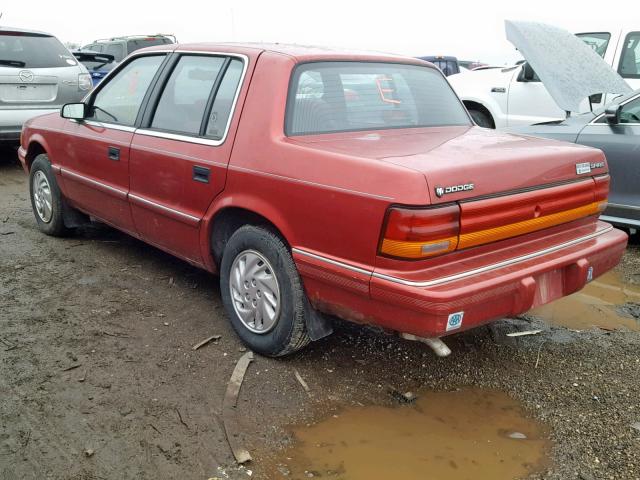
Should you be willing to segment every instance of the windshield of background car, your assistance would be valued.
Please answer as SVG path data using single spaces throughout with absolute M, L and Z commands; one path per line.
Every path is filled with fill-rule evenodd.
M 580 33 L 576 35 L 595 51 L 600 57 L 604 57 L 605 54 L 608 47 L 611 36 L 611 34 L 607 32 L 600 32 L 598 33 Z
M 149 37 L 147 38 L 143 38 L 128 40 L 127 45 L 128 53 L 132 53 L 134 51 L 139 49 L 158 45 L 171 44 L 174 42 L 166 37 Z
M 300 135 L 352 131 L 460 125 L 470 125 L 470 120 L 463 106 L 441 73 L 433 68 L 406 64 L 363 62 L 319 62 L 300 65 L 294 72 L 289 93 L 286 120 L 286 135 Z
M 0 32 L 0 66 L 5 67 L 15 66 L 17 68 L 42 68 L 65 67 L 78 65 L 76 60 L 57 38 L 47 35 L 16 32 Z
M 640 32 L 631 32 L 626 37 L 624 42 L 618 71 L 623 78 L 633 78 L 635 79 L 640 78 Z

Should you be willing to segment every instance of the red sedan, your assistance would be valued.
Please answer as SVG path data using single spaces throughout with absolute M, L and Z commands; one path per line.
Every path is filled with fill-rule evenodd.
M 438 338 L 529 309 L 574 292 L 618 263 L 628 241 L 626 235 L 597 219 L 607 203 L 609 180 L 607 162 L 598 149 L 500 133 L 476 127 L 442 74 L 434 66 L 418 59 L 281 45 L 163 45 L 129 55 L 83 102 L 28 122 L 23 129 L 19 158 L 30 177 L 31 198 L 37 224 L 44 233 L 57 236 L 93 217 L 220 276 L 222 298 L 235 331 L 249 347 L 265 355 L 282 356 L 332 332 L 328 313 L 354 322 L 374 324 L 439 347 L 439 353 L 447 353 Z

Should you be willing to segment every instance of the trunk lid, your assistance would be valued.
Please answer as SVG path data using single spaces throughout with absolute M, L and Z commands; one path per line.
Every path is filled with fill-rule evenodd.
M 392 130 L 322 135 L 295 138 L 300 142 L 311 144 L 315 148 L 377 161 L 387 162 L 423 173 L 429 186 L 430 197 L 424 203 L 438 204 L 530 190 L 545 186 L 572 182 L 589 176 L 608 173 L 603 153 L 595 149 L 557 141 L 504 133 L 477 127 L 439 127 L 435 128 Z M 438 189 L 445 189 L 440 196 Z

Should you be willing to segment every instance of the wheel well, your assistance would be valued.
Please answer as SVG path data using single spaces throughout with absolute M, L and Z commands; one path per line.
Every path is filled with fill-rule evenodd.
M 41 154 L 46 153 L 46 151 L 42 145 L 35 141 L 30 143 L 27 151 L 26 158 L 27 167 L 30 169 L 31 165 L 33 161 L 37 156 Z
M 491 113 L 485 106 L 480 103 L 468 100 L 464 100 L 463 103 L 468 110 L 476 110 L 481 112 L 487 115 L 490 120 L 492 124 L 492 128 L 495 128 L 495 121 Z
M 226 243 L 236 230 L 245 225 L 254 225 L 263 227 L 278 235 L 289 249 L 290 247 L 285 238 L 276 226 L 265 217 L 254 212 L 246 209 L 235 207 L 228 207 L 216 213 L 212 223 L 210 241 L 211 250 L 215 262 L 219 266 Z

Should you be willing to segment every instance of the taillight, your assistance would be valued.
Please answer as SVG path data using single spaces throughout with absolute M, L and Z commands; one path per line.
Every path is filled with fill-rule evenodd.
M 452 251 L 457 248 L 460 225 L 460 209 L 458 205 L 447 205 L 449 206 L 425 209 L 416 209 L 392 207 L 388 210 L 383 236 L 380 246 L 380 253 L 389 256 L 410 259 L 418 259 L 431 257 Z
M 603 175 L 605 176 L 594 177 L 595 186 L 594 199 L 598 206 L 598 210 L 600 213 L 604 211 L 608 204 L 608 195 L 610 187 L 610 175 Z
M 88 73 L 82 73 L 78 75 L 78 87 L 80 91 L 87 91 L 91 89 L 93 85 L 92 82 L 91 75 Z

